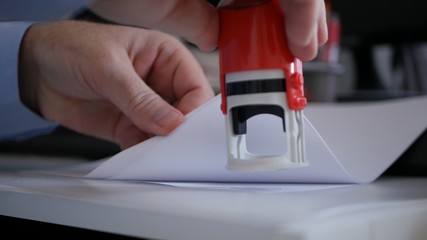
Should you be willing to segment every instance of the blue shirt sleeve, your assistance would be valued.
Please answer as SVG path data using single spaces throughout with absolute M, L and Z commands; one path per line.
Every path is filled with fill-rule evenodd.
M 27 29 L 33 23 L 27 22 L 0 22 L 0 96 L 0 140 L 20 140 L 51 132 L 58 124 L 44 119 L 34 113 L 21 103 L 19 95 L 18 82 L 18 59 L 21 40 Z

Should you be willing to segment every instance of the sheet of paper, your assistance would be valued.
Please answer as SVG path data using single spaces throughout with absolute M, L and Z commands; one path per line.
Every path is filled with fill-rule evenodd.
M 225 120 L 220 110 L 220 98 L 218 96 L 211 101 L 188 115 L 186 122 L 168 137 L 155 137 L 117 154 L 100 165 L 86 176 L 90 178 L 101 178 L 152 181 L 239 182 L 323 183 L 355 183 L 370 182 L 374 180 L 403 153 L 406 149 L 427 127 L 427 111 L 423 111 L 427 103 L 427 97 L 417 97 L 371 103 L 347 104 L 309 104 L 305 111 L 305 125 L 307 156 L 310 165 L 304 168 L 261 172 L 239 172 L 226 170 Z M 281 126 L 276 117 L 268 115 L 258 115 L 250 124 L 255 130 L 248 134 L 248 145 L 252 145 L 256 151 L 276 151 L 283 143 L 281 131 L 277 131 Z M 258 136 L 264 136 L 268 134 L 268 138 Z
M 314 105 L 306 112 L 306 116 L 311 122 L 343 166 L 350 174 L 355 182 L 370 182 L 374 180 L 399 158 L 399 157 L 427 128 L 427 96 L 421 96 L 369 103 L 358 103 Z

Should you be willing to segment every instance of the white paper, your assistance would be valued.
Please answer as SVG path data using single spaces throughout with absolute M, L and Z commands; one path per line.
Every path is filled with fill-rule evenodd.
M 220 183 L 202 182 L 204 183 L 196 182 L 149 182 L 156 184 L 171 186 L 182 188 L 201 189 L 205 190 L 207 189 L 212 190 L 248 192 L 276 193 L 298 192 L 307 191 L 313 191 L 344 187 L 351 185 L 349 184 L 299 184 L 293 183 L 289 184 L 281 183 Z
M 417 97 L 371 103 L 349 104 L 310 104 L 304 111 L 306 116 L 305 123 L 307 158 L 310 163 L 308 167 L 275 171 L 249 172 L 231 171 L 226 169 L 227 160 L 226 153 L 225 120 L 220 108 L 220 97 L 218 96 L 211 101 L 188 115 L 185 123 L 167 137 L 155 137 L 117 154 L 103 163 L 86 176 L 90 178 L 103 178 L 127 180 L 195 182 L 247 182 L 314 183 L 360 183 L 373 181 L 392 164 L 427 127 L 427 111 L 424 110 L 427 103 L 427 97 Z M 259 151 L 277 150 L 277 144 L 281 144 L 281 131 L 276 130 L 281 127 L 274 116 L 260 115 L 250 122 L 254 130 L 248 136 L 252 145 L 260 147 Z M 266 132 L 272 135 L 268 139 L 257 137 Z

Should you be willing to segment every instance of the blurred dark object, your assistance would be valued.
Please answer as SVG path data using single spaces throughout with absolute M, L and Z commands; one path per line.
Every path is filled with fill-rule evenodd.
M 421 0 L 409 0 L 404 2 L 381 0 L 331 0 L 332 10 L 340 16 L 341 24 L 341 46 L 351 51 L 354 59 L 356 80 L 354 88 L 354 95 L 346 98 L 356 101 L 376 98 L 379 93 L 383 99 L 410 96 L 427 93 L 427 77 L 423 69 L 427 58 L 425 54 L 420 54 L 420 48 L 427 40 L 427 22 L 425 18 L 425 9 L 427 9 L 427 1 Z M 374 49 L 380 45 L 389 45 L 394 52 L 390 59 L 382 59 L 381 61 L 391 61 L 393 66 L 393 73 L 403 74 L 403 79 L 397 88 L 391 90 L 387 88 L 379 75 L 379 71 L 374 60 Z
M 303 67 L 304 75 L 304 88 L 306 98 L 310 102 L 333 102 L 338 100 L 337 92 L 336 88 L 337 84 L 337 79 L 339 79 L 340 75 L 344 73 L 345 69 L 343 65 L 336 62 L 331 62 L 314 61 L 310 62 L 305 62 Z
M 118 24 L 114 22 L 113 22 L 99 16 L 93 12 L 89 9 L 85 8 L 78 12 L 73 16 L 73 19 L 78 20 L 92 22 L 107 24 Z
M 385 171 L 384 175 L 414 176 L 427 176 L 427 131 L 426 129 L 415 142 L 399 157 L 397 161 L 393 164 Z
M 0 142 L 0 153 L 31 155 L 57 156 L 66 157 L 73 157 L 91 160 L 96 160 L 114 155 L 120 151 L 119 146 L 114 143 L 106 141 L 74 132 L 65 128 L 60 127 L 50 134 L 41 136 L 21 141 L 6 141 Z
M 427 40 L 427 22 L 425 18 L 427 6 L 427 1 L 421 0 L 408 0 L 404 2 L 399 1 L 379 0 L 330 0 L 333 11 L 337 13 L 340 17 L 342 26 L 342 36 L 341 40 L 342 44 L 349 46 L 365 46 L 385 43 L 398 44 L 413 42 L 423 41 Z
M 13 236 L 13 239 L 43 239 L 47 240 L 60 239 L 92 239 L 115 240 L 144 240 L 144 239 L 128 236 L 115 234 L 111 233 L 92 230 L 68 226 L 45 222 L 36 221 L 22 218 L 17 218 L 6 216 L 0 216 L 0 221 L 2 224 L 2 233 L 6 236 Z M 17 228 L 21 229 L 25 229 L 25 231 L 17 231 Z

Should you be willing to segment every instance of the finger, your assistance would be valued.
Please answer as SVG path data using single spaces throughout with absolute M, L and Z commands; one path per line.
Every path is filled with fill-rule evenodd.
M 159 21 L 158 28 L 165 31 L 182 36 L 182 37 L 198 46 L 203 51 L 208 52 L 214 50 L 217 46 L 219 31 L 219 17 L 215 7 L 204 0 L 199 1 L 189 0 L 180 0 L 172 10 L 168 13 L 167 17 Z
M 303 61 L 308 61 L 313 59 L 316 57 L 320 40 L 324 41 L 327 34 L 327 30 L 323 24 L 325 13 L 325 9 L 324 2 L 320 0 L 281 0 L 285 15 L 285 24 L 289 47 L 292 53 Z
M 318 44 L 319 46 L 324 44 L 327 42 L 328 38 L 328 28 L 327 24 L 326 9 L 325 11 L 321 11 L 319 16 L 318 23 L 318 30 L 317 34 L 318 38 L 317 37 Z
M 212 90 L 200 66 L 194 57 L 178 40 L 160 32 L 141 30 L 133 31 L 133 28 L 125 28 L 126 32 L 134 37 L 127 41 L 124 48 L 110 44 L 109 48 L 117 50 L 104 52 L 104 56 L 98 65 L 101 69 L 94 71 L 103 75 L 91 81 L 91 86 L 100 96 L 109 100 L 129 118 L 131 122 L 144 132 L 153 135 L 167 135 L 184 121 L 184 114 L 191 110 L 211 96 L 207 89 Z
M 201 105 L 213 97 L 214 93 L 211 85 L 206 77 L 202 68 L 197 60 L 191 52 L 180 42 L 175 39 L 163 34 L 152 32 L 150 36 L 156 37 L 157 47 L 152 44 L 145 48 L 153 49 L 157 49 L 155 59 L 149 71 L 149 75 L 146 77 L 147 52 L 143 51 L 135 57 L 133 64 L 139 76 L 146 76 L 144 79 L 148 86 L 164 99 L 170 103 L 184 114 L 188 113 Z
M 119 144 L 120 148 L 122 149 L 126 149 L 150 138 L 150 135 L 142 131 L 130 121 L 127 117 L 122 114 L 119 118 L 115 125 L 113 129 L 115 129 L 115 132 L 113 132 L 113 141 Z
M 169 57 L 165 50 L 162 51 L 163 57 L 168 60 L 166 64 L 156 65 L 157 66 L 163 66 L 163 72 L 161 68 L 156 72 L 161 73 L 155 78 L 160 79 L 166 79 L 170 78 L 168 73 L 173 74 L 173 92 L 170 92 L 166 97 L 173 105 L 183 113 L 186 114 L 190 112 L 203 104 L 213 97 L 214 93 L 211 85 L 206 77 L 202 68 L 193 55 L 185 48 L 181 46 L 180 54 L 175 54 Z M 164 92 L 165 86 L 156 85 L 157 82 L 165 84 L 167 81 L 158 81 L 150 86 L 157 92 Z M 167 47 L 171 47 L 171 43 L 164 46 Z
M 85 100 L 68 97 L 42 84 L 40 90 L 43 95 L 42 101 L 43 105 L 49 104 L 46 113 L 48 118 L 60 122 L 62 126 L 84 134 L 93 136 L 117 143 L 123 149 L 127 148 L 145 140 L 151 137 L 139 129 L 125 116 L 114 106 L 109 101 L 103 100 Z
M 128 59 L 122 59 L 123 64 L 119 64 L 110 74 L 110 79 L 105 82 L 109 82 L 102 90 L 108 99 L 110 99 L 136 126 L 143 131 L 155 135 L 165 135 L 169 133 L 182 123 L 184 119 L 184 115 L 178 110 L 168 103 L 157 94 L 137 75 Z

